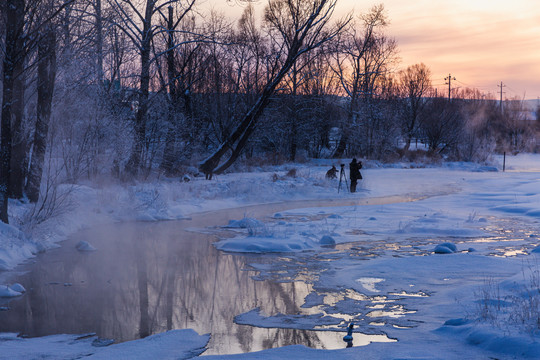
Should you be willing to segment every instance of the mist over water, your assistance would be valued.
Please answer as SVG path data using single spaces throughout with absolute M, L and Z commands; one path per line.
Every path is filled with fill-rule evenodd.
M 291 329 L 260 328 L 233 324 L 235 316 L 259 307 L 268 315 L 281 313 L 290 314 L 300 313 L 305 297 L 313 290 L 309 283 L 299 281 L 287 282 L 253 280 L 257 272 L 250 270 L 249 262 L 273 261 L 270 255 L 233 255 L 216 250 L 212 244 L 217 238 L 214 232 L 198 231 L 210 225 L 224 225 L 231 219 L 242 218 L 246 212 L 254 216 L 294 205 L 274 204 L 200 214 L 183 221 L 122 223 L 82 231 L 63 243 L 61 247 L 40 255 L 31 263 L 21 266 L 18 270 L 27 272 L 15 280 L 26 286 L 27 293 L 21 298 L 9 302 L 10 311 L 0 312 L 0 332 L 17 332 L 30 337 L 64 333 L 81 334 L 95 331 L 99 337 L 115 339 L 117 342 L 131 340 L 172 329 L 192 328 L 200 334 L 212 333 L 207 354 L 248 352 L 287 345 L 298 344 L 319 348 L 343 348 L 342 333 Z M 98 249 L 91 252 L 81 252 L 76 249 L 78 241 L 86 241 Z

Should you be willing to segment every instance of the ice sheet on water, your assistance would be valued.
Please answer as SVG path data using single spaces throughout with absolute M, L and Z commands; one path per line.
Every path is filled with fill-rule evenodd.
M 252 310 L 236 316 L 234 320 L 236 324 L 248 325 L 266 328 L 286 328 L 308 330 L 313 330 L 316 328 L 321 326 L 338 325 L 342 322 L 342 318 L 337 318 L 325 315 L 321 313 L 317 314 L 307 315 L 302 314 L 296 315 L 282 314 L 280 313 L 273 316 L 266 316 L 262 313 L 260 308 L 256 308 Z

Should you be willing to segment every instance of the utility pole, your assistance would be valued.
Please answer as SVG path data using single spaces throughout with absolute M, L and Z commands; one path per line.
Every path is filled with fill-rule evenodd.
M 505 86 L 501 80 L 501 84 L 496 86 L 500 87 L 500 110 L 502 114 L 503 95 L 503 88 L 507 86 L 506 85 Z
M 451 82 L 452 80 L 456 80 L 456 78 L 451 76 L 450 72 L 448 76 L 443 79 L 448 82 L 444 83 L 448 85 L 448 98 L 450 101 L 451 97 Z

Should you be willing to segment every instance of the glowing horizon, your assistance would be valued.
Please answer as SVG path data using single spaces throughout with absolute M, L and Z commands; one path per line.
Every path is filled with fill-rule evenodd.
M 431 69 L 434 85 L 441 89 L 446 85 L 444 79 L 450 73 L 458 80 L 452 86 L 475 88 L 486 94 L 490 93 L 498 99 L 499 95 L 498 85 L 501 81 L 505 84 L 503 98 L 511 98 L 515 97 L 533 99 L 540 97 L 540 5 L 534 0 L 495 1 L 481 0 L 455 0 L 450 2 L 433 0 L 416 0 L 412 2 L 404 2 L 400 0 L 370 1 L 339 0 L 340 11 L 355 8 L 355 13 L 365 12 L 372 6 L 382 2 L 385 6 L 390 22 L 386 33 L 397 40 L 401 60 L 400 68 L 422 62 Z
M 397 40 L 400 59 L 399 69 L 422 62 L 431 69 L 434 86 L 442 90 L 445 86 L 444 78 L 450 74 L 457 79 L 452 85 L 463 88 L 467 87 L 477 89 L 484 93 L 499 98 L 498 84 L 505 83 L 503 98 L 513 98 L 540 99 L 540 6 L 536 0 L 515 0 L 511 2 L 496 0 L 455 0 L 451 1 L 431 0 L 416 0 L 410 3 L 399 0 L 376 1 L 338 0 L 336 18 L 353 10 L 356 15 L 367 12 L 372 6 L 383 3 L 387 12 L 390 23 L 386 30 L 387 34 Z M 242 7 L 230 2 L 223 10 L 230 15 L 241 15 Z M 226 0 L 209 0 L 205 4 L 223 9 L 222 5 Z M 256 1 L 257 6 L 265 6 L 266 0 Z

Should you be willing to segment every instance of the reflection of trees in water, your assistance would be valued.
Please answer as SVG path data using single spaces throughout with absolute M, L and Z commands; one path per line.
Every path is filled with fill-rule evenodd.
M 246 257 L 218 252 L 212 244 L 212 235 L 188 232 L 182 229 L 194 223 L 167 222 L 123 224 L 83 232 L 59 249 L 46 255 L 33 266 L 22 282 L 30 290 L 24 298 L 11 304 L 12 311 L 0 313 L 0 331 L 23 331 L 34 336 L 58 333 L 79 333 L 95 331 L 99 336 L 127 340 L 172 329 L 192 328 L 201 334 L 212 333 L 211 342 L 216 349 L 232 349 L 236 352 L 273 347 L 291 343 L 314 344 L 317 333 L 298 330 L 261 329 L 232 323 L 235 316 L 260 306 L 267 315 L 280 313 L 299 314 L 299 307 L 310 290 L 308 285 L 253 280 L 254 271 L 246 271 L 246 261 L 257 261 L 257 257 Z M 81 253 L 74 250 L 74 243 L 86 239 L 99 250 L 92 253 Z M 63 282 L 70 282 L 74 286 L 64 287 Z M 47 285 L 56 280 L 59 285 Z
M 276 344 L 302 344 L 309 347 L 321 347 L 321 342 L 316 332 L 312 331 L 301 330 L 295 329 L 282 329 L 278 330 L 274 329 L 270 329 L 273 333 L 272 337 L 269 337 L 263 341 L 262 345 L 264 349 L 276 347 Z
M 137 271 L 137 281 L 139 297 L 139 311 L 140 315 L 139 320 L 139 336 L 142 338 L 149 336 L 151 333 L 149 309 L 148 279 L 146 259 L 147 258 L 144 238 L 137 237 L 134 245 L 135 253 L 135 260 Z

